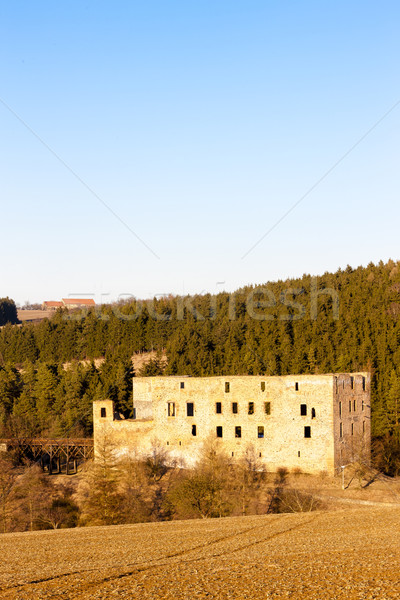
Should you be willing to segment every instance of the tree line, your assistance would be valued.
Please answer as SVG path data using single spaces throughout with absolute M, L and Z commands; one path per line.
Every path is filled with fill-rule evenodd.
M 91 401 L 101 394 L 116 397 L 123 410 L 128 413 L 130 400 L 125 399 L 126 366 L 135 352 L 164 351 L 167 356 L 167 366 L 155 358 L 141 374 L 192 375 L 251 374 L 276 375 L 367 370 L 372 372 L 372 431 L 374 438 L 392 444 L 400 454 L 400 262 L 389 261 L 324 274 L 316 279 L 310 276 L 244 287 L 231 294 L 225 293 L 178 297 L 171 296 L 141 301 L 133 299 L 111 305 L 100 306 L 83 313 L 69 313 L 61 308 L 51 319 L 15 327 L 9 323 L 0 329 L 0 413 L 3 424 L 13 415 L 39 414 L 39 427 L 48 427 L 50 420 L 58 423 L 60 433 L 89 408 Z M 92 360 L 103 356 L 110 368 L 107 374 L 89 364 L 83 376 L 77 367 L 70 373 L 62 371 L 61 364 L 71 361 Z M 85 432 L 90 433 L 90 423 L 86 422 Z

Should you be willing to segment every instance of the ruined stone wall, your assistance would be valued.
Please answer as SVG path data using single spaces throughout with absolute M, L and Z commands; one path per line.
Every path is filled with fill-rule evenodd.
M 95 402 L 95 444 L 100 431 L 109 431 L 121 452 L 147 453 L 155 442 L 167 450 L 171 457 L 191 467 L 199 457 L 204 443 L 209 439 L 218 439 L 227 453 L 239 459 L 250 445 L 268 470 L 273 471 L 282 466 L 292 469 L 296 468 L 313 473 L 327 471 L 332 474 L 343 459 L 343 441 L 340 437 L 339 423 L 342 422 L 344 436 L 350 435 L 353 449 L 360 432 L 368 442 L 370 437 L 369 374 L 303 375 L 279 377 L 246 376 L 196 377 L 157 377 L 133 378 L 133 400 L 135 420 L 114 420 L 112 402 Z M 101 408 L 106 409 L 106 416 L 101 416 Z M 343 412 L 339 421 L 339 406 Z M 351 413 L 347 403 L 352 401 Z
M 334 431 L 335 465 L 339 468 L 353 462 L 370 463 L 371 441 L 370 373 L 339 374 L 334 377 L 333 395 L 334 401 Z
M 151 448 L 153 437 L 154 424 L 152 420 L 147 420 L 137 421 L 129 419 L 120 419 L 118 415 L 114 414 L 114 403 L 110 400 L 103 400 L 93 402 L 94 445 L 94 455 L 96 456 L 105 442 L 114 447 L 116 456 L 121 456 L 125 454 L 147 454 Z

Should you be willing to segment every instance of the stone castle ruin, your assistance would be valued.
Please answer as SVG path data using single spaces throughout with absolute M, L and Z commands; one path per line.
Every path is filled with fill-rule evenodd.
M 101 439 L 107 438 L 120 454 L 148 455 L 155 444 L 164 447 L 170 457 L 192 467 L 199 457 L 204 443 L 211 438 L 217 439 L 228 455 L 239 459 L 250 446 L 268 471 L 276 471 L 280 466 L 312 473 L 325 472 L 336 474 L 341 466 L 356 461 L 369 463 L 371 430 L 370 387 L 370 375 L 366 372 L 319 375 L 258 376 L 168 377 L 137 377 L 133 379 L 133 419 L 123 419 L 114 412 L 113 401 L 107 400 L 94 402 L 94 436 L 95 454 Z

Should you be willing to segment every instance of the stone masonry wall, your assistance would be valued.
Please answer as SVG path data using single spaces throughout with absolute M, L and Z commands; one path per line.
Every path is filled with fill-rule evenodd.
M 137 378 L 133 380 L 133 403 L 136 420 L 119 420 L 114 417 L 112 401 L 101 401 L 94 403 L 94 427 L 95 447 L 101 433 L 109 435 L 121 453 L 131 452 L 146 454 L 155 442 L 168 450 L 171 457 L 179 460 L 189 466 L 195 463 L 205 442 L 210 438 L 219 440 L 228 454 L 239 459 L 250 445 L 267 469 L 272 471 L 281 466 L 301 469 L 307 472 L 327 471 L 333 474 L 352 448 L 353 453 L 360 435 L 368 447 L 370 436 L 369 375 L 365 373 L 330 375 L 305 375 L 278 377 L 246 376 L 230 376 L 195 378 L 182 376 Z
M 356 374 L 339 374 L 334 377 L 333 397 L 334 401 L 334 431 L 335 465 L 339 468 L 353 462 L 362 462 L 370 464 L 371 441 L 370 373 L 358 373 Z

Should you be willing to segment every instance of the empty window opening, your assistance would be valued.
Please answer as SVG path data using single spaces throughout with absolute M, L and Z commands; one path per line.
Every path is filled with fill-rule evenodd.
M 249 402 L 248 407 L 248 414 L 250 415 L 254 414 L 254 402 Z
M 335 392 L 337 395 L 338 391 L 338 379 L 339 378 L 335 377 Z
M 230 391 L 230 384 L 229 382 L 225 382 L 225 393 L 229 393 Z
M 352 403 L 350 399 L 349 401 L 349 412 L 353 411 L 352 410 Z
M 300 415 L 302 416 L 306 416 L 307 414 L 307 405 L 305 404 L 301 404 L 300 407 Z
M 316 412 L 315 408 L 312 408 L 311 413 L 311 417 L 312 419 L 316 418 Z
M 187 412 L 187 416 L 189 417 L 193 417 L 194 415 L 194 403 L 191 402 L 186 404 Z
M 295 382 L 295 391 L 299 391 L 299 383 L 297 382 Z
M 101 418 L 105 418 L 106 416 L 106 409 L 107 408 L 103 407 L 101 409 Z
M 354 398 L 353 405 L 353 409 L 355 413 L 356 410 L 356 401 Z
M 341 439 L 343 436 L 343 424 L 341 421 L 340 426 L 340 428 L 339 435 Z
M 265 390 L 265 381 L 262 381 L 261 384 L 261 391 L 264 392 Z
M 300 457 L 300 449 L 298 452 L 298 457 Z
M 345 383 L 344 378 L 342 381 L 342 386 L 344 390 L 345 387 Z
M 220 402 L 216 402 L 216 414 L 221 414 L 222 412 L 222 403 Z
M 180 440 L 179 442 L 179 446 L 183 445 L 182 444 Z
M 197 434 L 197 427 L 196 425 L 192 425 L 192 431 L 191 429 L 192 436 L 196 436 Z
M 168 416 L 170 417 L 174 417 L 175 415 L 175 403 L 173 402 L 168 402 Z
M 352 423 L 351 426 L 351 435 L 354 435 L 354 423 Z
M 351 375 L 350 380 L 351 389 L 354 389 L 354 376 L 353 378 Z
M 362 390 L 365 391 L 366 387 L 366 382 L 365 377 L 362 377 Z
M 259 457 L 261 458 L 262 457 L 262 453 L 260 451 L 259 453 Z
M 238 404 L 237 402 L 233 402 L 232 405 L 232 412 L 233 414 L 237 414 L 238 412 Z
M 169 441 L 167 441 L 166 443 L 167 447 L 169 445 Z
M 217 426 L 216 429 L 216 434 L 217 438 L 222 438 L 223 436 L 223 430 L 222 426 Z
M 271 413 L 271 402 L 265 402 L 264 407 L 265 413 L 266 415 L 270 415 Z
M 234 457 L 234 452 L 231 453 L 232 457 Z
M 364 411 L 364 405 L 365 407 L 364 401 L 363 399 L 362 402 L 362 411 Z
M 363 421 L 363 433 L 365 433 L 365 421 Z
M 264 426 L 258 426 L 258 438 L 264 438 Z
M 184 382 L 180 382 L 180 389 L 184 389 L 185 385 L 185 383 Z
M 241 426 L 235 426 L 235 438 L 240 438 L 242 437 Z
M 305 426 L 304 429 L 304 437 L 307 438 L 311 438 L 311 427 L 309 426 Z
M 339 402 L 339 415 L 341 418 L 342 414 L 342 402 Z

